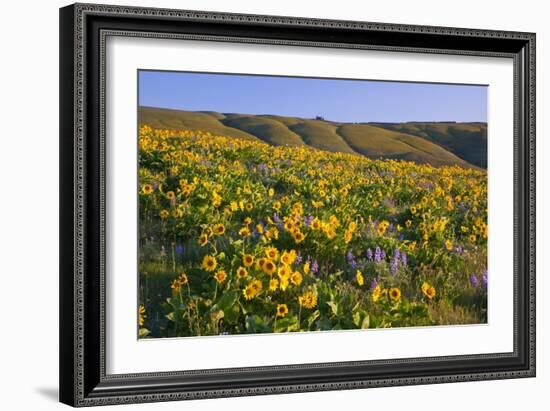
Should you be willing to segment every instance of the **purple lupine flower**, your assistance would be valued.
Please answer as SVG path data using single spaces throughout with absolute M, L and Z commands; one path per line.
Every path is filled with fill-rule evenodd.
M 374 257 L 375 264 L 376 263 L 380 263 L 380 262 L 382 259 L 382 255 L 383 251 L 377 246 L 375 250 Z
M 390 263 L 390 267 L 391 273 L 394 277 L 397 273 L 398 267 L 398 264 L 399 260 L 395 258 L 392 258 L 391 262 Z
M 313 262 L 311 267 L 311 271 L 314 275 L 315 274 L 319 271 L 319 267 L 317 261 L 318 260 L 313 260 Z
M 373 253 L 371 249 L 369 248 L 368 247 L 366 254 L 368 260 L 372 260 L 373 258 Z
M 470 276 L 470 284 L 473 288 L 477 288 L 479 284 L 479 282 L 476 274 L 474 273 L 473 272 Z
M 396 248 L 393 253 L 393 258 L 397 260 L 399 260 L 400 256 L 400 252 L 398 248 Z
M 283 221 L 279 218 L 278 214 L 275 213 L 273 216 L 273 221 L 278 224 L 279 223 Z
M 303 259 L 300 251 L 298 251 L 295 261 L 295 264 L 299 265 L 301 264 Z
M 487 290 L 488 286 L 488 274 L 487 269 L 485 269 L 482 275 L 482 285 L 485 290 Z
M 353 261 L 350 261 L 350 265 L 353 270 L 355 270 L 357 268 L 357 264 L 355 260 L 351 260 Z
M 404 237 L 403 233 L 402 235 L 401 233 L 398 238 L 400 240 L 398 241 L 403 241 Z
M 378 279 L 374 278 L 371 280 L 370 287 L 372 289 L 374 289 L 378 284 L 377 280 Z
M 457 246 L 456 248 L 455 246 L 455 253 L 458 254 L 462 254 L 462 252 L 463 250 L 461 246 Z
M 386 259 L 386 254 L 384 250 L 382 250 L 381 255 L 381 259 L 384 260 Z
M 183 246 L 180 244 L 179 246 L 178 244 L 175 250 L 176 254 L 182 254 L 183 252 Z
M 407 265 L 407 255 L 404 251 L 402 254 L 401 252 L 401 262 L 404 268 L 405 267 L 406 269 Z
M 348 262 L 350 262 L 354 260 L 354 257 L 352 253 L 350 252 L 352 251 L 348 251 L 346 254 L 346 258 Z
M 390 224 L 387 229 L 388 232 L 392 232 L 394 230 L 394 226 L 393 223 L 390 223 Z
M 314 219 L 314 217 L 313 216 L 310 216 L 306 217 L 305 221 L 305 225 L 308 227 L 310 227 L 311 224 Z

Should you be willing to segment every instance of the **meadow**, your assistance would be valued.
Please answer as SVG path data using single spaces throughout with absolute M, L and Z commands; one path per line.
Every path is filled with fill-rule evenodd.
M 307 145 L 274 145 L 246 136 L 229 137 L 201 130 L 180 130 L 142 125 L 139 131 L 139 287 L 138 330 L 141 338 L 422 326 L 487 323 L 487 172 L 481 168 L 456 165 L 437 166 L 399 159 L 372 159 L 351 151 L 330 152 Z M 314 128 L 315 124 L 295 125 L 295 131 Z M 349 126 L 347 141 L 353 141 L 353 126 Z

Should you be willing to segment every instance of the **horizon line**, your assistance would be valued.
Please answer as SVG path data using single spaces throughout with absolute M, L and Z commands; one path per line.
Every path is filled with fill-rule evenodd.
M 141 105 L 138 103 L 138 108 L 144 108 L 179 111 L 185 112 L 206 113 L 216 113 L 225 115 L 230 114 L 253 116 L 265 116 L 288 117 L 292 117 L 307 120 L 311 120 L 324 121 L 334 123 L 359 124 L 363 123 L 370 124 L 391 124 L 414 123 L 445 123 L 466 124 L 475 123 L 488 124 L 488 121 L 478 120 L 461 121 L 455 120 L 412 120 L 390 121 L 367 121 L 369 120 L 347 121 L 331 120 L 320 114 L 316 117 L 321 117 L 322 119 L 314 117 L 305 117 L 301 116 L 266 113 L 253 113 L 231 112 L 226 112 L 206 109 L 204 110 L 190 110 L 178 107 L 178 108 L 173 107 Z

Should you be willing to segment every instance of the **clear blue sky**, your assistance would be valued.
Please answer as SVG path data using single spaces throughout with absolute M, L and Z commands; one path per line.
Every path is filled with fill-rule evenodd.
M 460 122 L 487 121 L 487 85 L 462 85 L 331 79 L 320 79 L 289 77 L 150 71 L 139 71 L 139 105 L 195 111 L 215 111 L 223 113 L 266 114 L 312 118 L 319 115 L 328 120 L 343 122 L 393 122 L 416 121 L 455 121 Z

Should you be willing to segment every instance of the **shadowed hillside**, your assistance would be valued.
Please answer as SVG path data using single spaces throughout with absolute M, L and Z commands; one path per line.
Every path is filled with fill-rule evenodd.
M 455 123 L 449 122 L 443 123 L 435 123 L 411 122 L 413 123 L 383 124 L 376 124 L 377 126 L 418 136 L 435 143 L 443 147 L 454 154 L 470 163 L 483 168 L 487 167 L 487 123 Z
M 419 137 L 382 128 L 365 124 L 359 124 L 355 125 L 345 125 L 339 128 L 339 132 L 355 151 L 372 158 L 390 158 L 399 159 L 421 163 L 427 163 L 437 166 L 452 164 L 468 167 L 468 163 L 438 145 Z
M 154 128 L 171 128 L 181 130 L 202 130 L 218 135 L 251 140 L 260 140 L 272 145 L 308 146 L 327 151 L 359 154 L 372 158 L 391 158 L 430 164 L 435 166 L 450 165 L 458 165 L 462 167 L 487 167 L 487 127 L 485 123 L 429 123 L 425 122 L 411 123 L 339 123 L 318 119 L 307 119 L 269 115 L 251 115 L 234 113 L 196 112 L 144 107 L 139 107 L 139 123 L 148 125 Z

